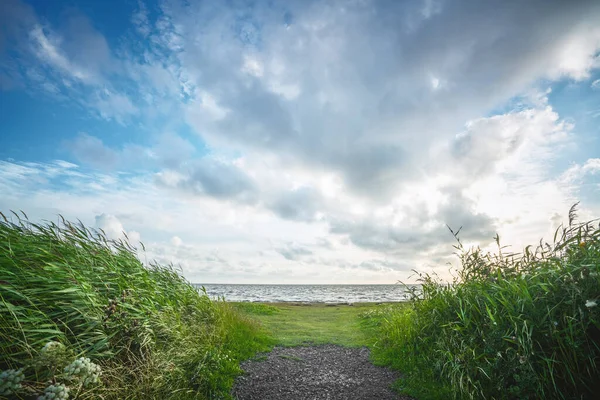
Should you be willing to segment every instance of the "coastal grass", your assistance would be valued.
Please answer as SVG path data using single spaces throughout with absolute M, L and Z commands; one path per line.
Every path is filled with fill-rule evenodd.
M 400 308 L 390 308 L 384 313 L 364 316 L 378 327 L 378 342 L 373 346 L 375 358 L 381 363 L 393 366 L 405 374 L 400 384 L 403 392 L 421 399 L 596 399 L 600 390 L 600 233 L 597 222 L 575 223 L 575 207 L 569 214 L 569 226 L 558 228 L 552 244 L 541 242 L 537 248 L 529 246 L 520 254 L 508 254 L 497 237 L 498 252 L 494 254 L 484 253 L 478 249 L 465 249 L 459 239 L 457 247 L 461 265 L 454 283 L 445 283 L 429 275 L 420 275 L 422 290 L 413 293 L 413 300 Z
M 21 382 L 0 382 L 2 390 L 10 388 L 10 398 L 36 398 L 49 385 L 64 385 L 70 389 L 71 398 L 135 399 L 144 398 L 177 399 L 227 399 L 235 376 L 240 373 L 239 362 L 271 347 L 272 341 L 261 326 L 228 302 L 211 300 L 183 278 L 173 267 L 156 264 L 143 265 L 137 257 L 137 250 L 126 240 L 109 240 L 103 233 L 63 220 L 59 223 L 32 224 L 25 217 L 14 213 L 10 219 L 0 213 L 0 371 L 14 370 L 24 378 Z M 101 368 L 100 382 L 72 381 L 65 371 L 65 366 L 83 356 Z M 50 342 L 55 342 L 60 345 L 43 347 Z M 41 349 L 54 349 L 55 354 Z
M 375 326 L 364 322 L 363 314 L 376 312 L 387 306 L 370 303 L 355 303 L 351 306 L 343 304 L 333 305 L 318 303 L 232 303 L 237 308 L 259 321 L 273 338 L 277 345 L 286 346 L 301 346 L 325 344 L 334 344 L 350 347 L 370 346 L 374 341 Z

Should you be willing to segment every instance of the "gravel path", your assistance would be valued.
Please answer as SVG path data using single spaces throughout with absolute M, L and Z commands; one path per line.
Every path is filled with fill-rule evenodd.
M 365 348 L 347 348 L 331 345 L 309 347 L 277 348 L 254 361 L 245 361 L 241 366 L 245 374 L 237 378 L 232 393 L 234 398 L 240 400 L 365 400 L 411 399 L 395 394 L 389 386 L 399 377 L 398 373 L 388 369 L 374 366 L 369 360 L 369 350 Z

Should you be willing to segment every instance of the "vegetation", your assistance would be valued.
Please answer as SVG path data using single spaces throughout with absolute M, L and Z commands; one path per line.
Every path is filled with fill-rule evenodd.
M 413 291 L 411 303 L 378 305 L 363 303 L 353 305 L 229 303 L 209 300 L 170 266 L 143 265 L 127 240 L 110 241 L 104 234 L 66 221 L 37 225 L 15 215 L 16 222 L 0 221 L 0 396 L 47 399 L 132 398 L 197 399 L 228 398 L 233 378 L 240 373 L 239 362 L 275 344 L 288 346 L 331 343 L 347 346 L 371 346 L 377 363 L 394 367 L 405 373 L 399 389 L 420 399 L 592 399 L 600 390 L 600 306 L 600 227 L 594 222 L 575 224 L 575 209 L 571 209 L 569 226 L 557 230 L 552 244 L 541 242 L 536 248 L 528 247 L 520 254 L 507 254 L 497 237 L 498 252 L 494 254 L 464 248 L 456 233 L 461 266 L 453 283 L 445 283 L 429 275 L 420 275 L 422 288 Z
M 346 305 L 306 304 L 282 303 L 271 305 L 256 303 L 235 303 L 235 306 L 261 322 L 274 339 L 278 345 L 287 346 L 322 344 L 336 344 L 351 347 L 357 347 L 371 344 L 374 340 L 375 326 L 361 322 L 360 316 L 366 313 L 375 313 L 387 306 L 367 303 L 356 303 L 352 306 Z
M 0 221 L 0 372 L 0 395 L 21 398 L 76 398 L 133 399 L 143 398 L 184 399 L 227 398 L 234 377 L 240 372 L 239 361 L 251 357 L 255 352 L 268 349 L 269 339 L 258 325 L 229 304 L 219 301 L 212 301 L 180 276 L 172 267 L 153 264 L 145 266 L 138 260 L 135 249 L 125 240 L 111 241 L 102 233 L 63 220 L 61 224 L 33 224 L 15 214 L 12 222 L 2 215 L 5 221 Z
M 459 240 L 457 247 L 462 265 L 455 281 L 450 285 L 427 275 L 421 275 L 422 291 L 413 293 L 413 301 L 405 306 L 391 309 L 382 315 L 364 316 L 374 324 L 379 324 L 380 338 L 374 352 L 380 362 L 396 367 L 405 373 L 405 380 L 401 383 L 405 392 L 423 400 L 431 398 L 510 399 L 593 399 L 600 391 L 600 309 L 600 230 L 594 222 L 574 224 L 575 209 L 571 208 L 569 227 L 557 229 L 553 244 L 542 243 L 534 250 L 528 246 L 522 254 L 505 254 L 506 249 L 499 246 L 498 254 L 487 254 L 478 249 L 465 250 Z

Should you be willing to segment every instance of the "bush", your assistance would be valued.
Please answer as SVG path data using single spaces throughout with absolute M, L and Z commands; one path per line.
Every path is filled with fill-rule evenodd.
M 53 223 L 33 224 L 15 214 L 15 224 L 1 214 L 4 219 L 0 224 L 0 371 L 5 370 L 12 380 L 4 382 L 0 374 L 0 390 L 10 389 L 12 396 L 30 397 L 40 395 L 51 397 L 48 393 L 68 394 L 72 398 L 98 398 L 113 399 L 148 398 L 180 399 L 227 398 L 233 379 L 239 372 L 239 361 L 268 348 L 269 340 L 260 328 L 225 302 L 212 301 L 178 274 L 172 266 L 163 266 L 153 263 L 145 267 L 137 257 L 136 249 L 125 240 L 109 241 L 104 234 L 63 220 L 60 226 Z M 17 370 L 24 379 L 14 381 Z
M 452 395 L 456 398 L 487 399 L 595 399 L 600 389 L 598 365 L 600 361 L 600 257 L 600 228 L 593 222 L 574 224 L 575 211 L 571 208 L 569 227 L 557 229 L 553 245 L 542 243 L 533 251 L 531 245 L 521 254 L 504 254 L 500 244 L 498 254 L 483 254 L 480 249 L 465 250 L 459 240 L 457 247 L 462 266 L 455 281 L 449 285 L 429 275 L 421 275 L 422 290 L 414 293 L 412 302 L 405 307 L 389 312 L 384 318 L 380 329 L 381 339 L 376 350 L 378 358 L 406 372 L 405 389 L 421 398 L 446 398 Z

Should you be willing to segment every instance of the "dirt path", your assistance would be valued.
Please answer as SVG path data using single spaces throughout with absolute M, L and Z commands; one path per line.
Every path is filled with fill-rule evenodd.
M 322 345 L 320 346 L 284 348 L 279 347 L 255 360 L 242 363 L 242 367 L 245 373 L 237 379 L 232 392 L 234 398 L 241 400 L 390 400 L 411 399 L 396 394 L 389 387 L 399 377 L 398 373 L 386 368 L 374 366 L 369 360 L 369 350 L 365 348 L 349 348 L 333 345 Z

